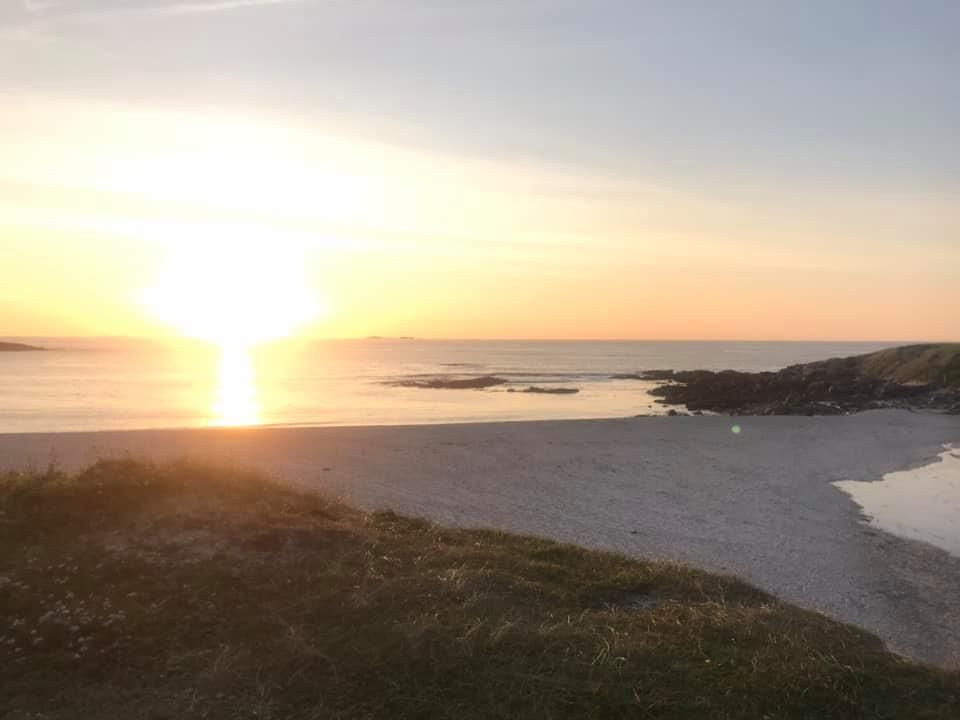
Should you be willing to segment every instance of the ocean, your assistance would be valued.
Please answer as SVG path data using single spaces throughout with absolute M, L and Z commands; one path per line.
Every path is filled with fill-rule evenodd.
M 815 342 L 564 341 L 456 341 L 395 339 L 287 341 L 247 350 L 224 351 L 201 343 L 99 338 L 2 338 L 49 348 L 46 352 L 0 353 L 0 433 L 199 427 L 225 425 L 378 425 L 617 417 L 666 412 L 648 393 L 654 383 L 613 379 L 613 375 L 652 369 L 733 369 L 749 371 L 774 370 L 791 364 L 874 351 L 897 343 Z M 430 389 L 402 386 L 402 382 L 475 378 L 489 375 L 504 379 L 507 383 L 484 389 Z M 516 392 L 530 387 L 577 389 L 575 395 Z

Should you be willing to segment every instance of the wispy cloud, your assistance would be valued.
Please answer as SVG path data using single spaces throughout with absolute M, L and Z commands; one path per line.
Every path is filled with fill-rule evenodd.
M 195 2 L 178 3 L 158 5 L 143 9 L 143 11 L 155 14 L 174 15 L 185 14 L 208 13 L 263 6 L 293 4 L 302 0 L 199 0 Z
M 117 0 L 20 0 L 21 15 L 33 20 L 48 21 L 87 19 L 102 19 L 129 16 L 169 16 L 225 12 L 260 7 L 296 4 L 304 0 L 136 0 L 124 2 Z
M 22 0 L 23 9 L 28 13 L 40 13 L 55 8 L 57 4 L 56 0 Z

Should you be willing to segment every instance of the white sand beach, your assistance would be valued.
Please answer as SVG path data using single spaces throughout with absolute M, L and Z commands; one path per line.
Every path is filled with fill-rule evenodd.
M 915 659 L 949 667 L 960 667 L 960 558 L 930 544 L 895 536 L 866 523 L 858 505 L 833 483 L 840 481 L 879 481 L 886 475 L 934 462 L 946 443 L 960 443 L 960 417 L 895 411 L 877 411 L 841 417 L 651 417 L 627 419 L 385 427 L 265 428 L 0 435 L 0 468 L 43 467 L 52 460 L 72 470 L 102 457 L 127 453 L 156 459 L 193 458 L 257 467 L 279 477 L 344 496 L 365 509 L 387 508 L 453 525 L 490 527 L 533 534 L 647 558 L 664 558 L 737 575 L 782 598 L 863 627 L 883 638 L 891 649 Z

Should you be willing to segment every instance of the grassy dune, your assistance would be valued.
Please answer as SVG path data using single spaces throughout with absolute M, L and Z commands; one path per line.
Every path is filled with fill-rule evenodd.
M 389 513 L 368 514 L 237 471 L 181 464 L 158 466 L 130 461 L 103 461 L 72 478 L 54 471 L 4 477 L 0 490 L 0 714 L 4 718 L 452 718 L 956 718 L 960 702 L 960 675 L 908 663 L 884 651 L 878 640 L 863 632 L 781 603 L 734 579 L 496 532 L 449 530 Z
M 960 387 L 960 343 L 943 343 L 904 346 L 889 349 L 863 356 L 862 367 L 865 374 L 902 383 L 929 383 L 945 387 Z

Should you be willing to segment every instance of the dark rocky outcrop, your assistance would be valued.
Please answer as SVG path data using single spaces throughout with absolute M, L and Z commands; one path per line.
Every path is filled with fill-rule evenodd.
M 525 389 L 519 389 L 511 388 L 506 391 L 513 393 L 517 392 L 520 393 L 541 394 L 564 395 L 578 394 L 581 391 L 577 388 L 567 388 L 563 387 L 551 388 L 547 388 L 534 386 L 530 386 Z
M 0 342 L 0 352 L 22 352 L 45 351 L 45 348 L 20 343 L 6 342 Z
M 482 389 L 507 384 L 507 380 L 494 376 L 479 376 L 481 377 L 451 379 L 447 378 L 413 379 L 386 382 L 385 384 L 398 387 L 429 389 Z
M 389 381 L 384 384 L 396 387 L 427 389 L 483 389 L 505 385 L 510 382 L 506 379 L 490 375 L 465 378 L 415 378 Z M 581 392 L 578 388 L 529 386 L 525 388 L 509 388 L 506 392 L 517 393 L 567 395 L 575 394 Z
M 691 411 L 709 411 L 733 414 L 768 415 L 812 415 L 841 414 L 886 407 L 929 409 L 960 413 L 960 344 L 907 346 L 865 355 L 791 366 L 777 372 L 750 373 L 734 371 L 651 371 L 640 374 L 640 379 L 660 381 L 666 383 L 651 391 L 661 403 L 686 406 Z

